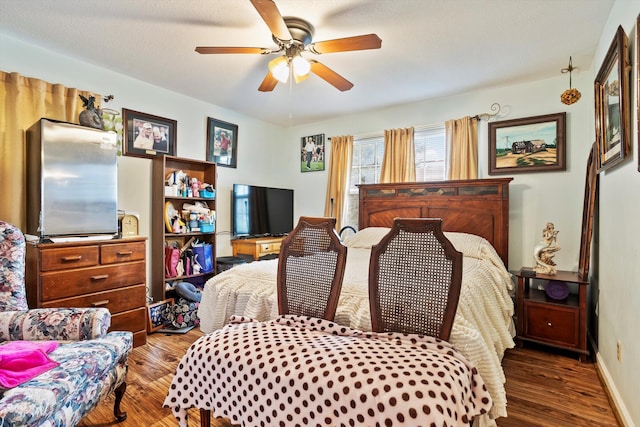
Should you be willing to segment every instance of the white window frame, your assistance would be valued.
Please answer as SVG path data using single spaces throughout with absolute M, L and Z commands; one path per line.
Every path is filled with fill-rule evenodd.
M 363 183 L 370 184 L 379 182 L 384 146 L 384 132 L 378 132 L 364 135 L 354 136 L 354 145 L 350 181 L 349 193 L 347 197 L 347 210 L 348 214 L 344 225 L 351 225 L 357 228 L 357 219 L 358 188 L 354 179 L 354 174 L 358 174 L 358 185 Z M 446 179 L 445 171 L 446 167 L 446 131 L 444 122 L 431 125 L 414 127 L 414 142 L 416 146 L 416 181 L 420 182 L 439 181 Z M 373 182 L 366 182 L 366 177 L 372 174 L 365 175 L 365 182 L 361 182 L 363 176 L 362 167 L 362 148 L 364 144 L 378 147 L 374 154 L 373 164 L 365 165 L 374 169 Z M 420 149 L 424 153 L 418 153 Z

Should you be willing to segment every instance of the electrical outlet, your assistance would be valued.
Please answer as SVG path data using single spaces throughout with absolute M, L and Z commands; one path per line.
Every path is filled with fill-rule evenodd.
M 620 363 L 622 360 L 622 345 L 620 341 L 617 341 L 617 359 Z

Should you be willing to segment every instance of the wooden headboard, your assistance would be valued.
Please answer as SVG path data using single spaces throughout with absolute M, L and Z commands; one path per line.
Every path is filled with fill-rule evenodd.
M 513 178 L 486 179 L 427 182 L 379 184 L 367 184 L 359 185 L 359 230 L 368 227 L 391 227 L 395 217 L 412 218 L 442 218 L 444 231 L 461 232 L 478 235 L 489 241 L 494 247 L 508 268 L 509 204 L 509 183 Z

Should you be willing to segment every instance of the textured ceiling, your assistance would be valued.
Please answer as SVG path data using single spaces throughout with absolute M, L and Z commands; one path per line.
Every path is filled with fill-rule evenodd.
M 200 55 L 193 50 L 197 46 L 226 46 L 275 47 L 269 30 L 249 0 L 55 0 L 1 0 L 0 5 L 0 33 L 196 98 L 276 124 L 285 125 L 312 122 L 350 113 L 461 93 L 482 88 L 530 81 L 557 76 L 572 55 L 574 65 L 586 70 L 591 64 L 600 34 L 613 4 L 612 0 L 275 0 L 282 15 L 303 18 L 315 27 L 314 42 L 375 32 L 382 40 L 382 49 L 307 56 L 321 62 L 355 84 L 351 91 L 341 92 L 314 75 L 300 84 L 278 84 L 273 92 L 262 93 L 257 90 L 267 71 L 267 64 L 274 56 L 250 55 Z

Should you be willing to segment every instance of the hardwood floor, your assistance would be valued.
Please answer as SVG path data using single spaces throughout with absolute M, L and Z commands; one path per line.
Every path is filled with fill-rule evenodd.
M 594 363 L 581 363 L 575 358 L 532 348 L 518 348 L 507 351 L 503 363 L 505 374 L 509 417 L 497 419 L 498 427 L 538 427 L 619 426 L 602 387 Z M 184 335 L 156 333 L 149 335 L 147 345 L 134 349 L 129 360 L 130 366 L 127 389 L 121 406 L 128 414 L 127 421 L 117 424 L 113 415 L 113 396 L 111 396 L 83 420 L 78 426 L 158 427 L 162 426 L 175 427 L 177 423 L 170 410 L 162 405 L 178 362 L 190 344 L 203 334 L 197 328 Z M 189 427 L 199 427 L 199 412 L 191 409 L 189 421 Z M 229 423 L 212 420 L 213 427 L 228 427 Z

